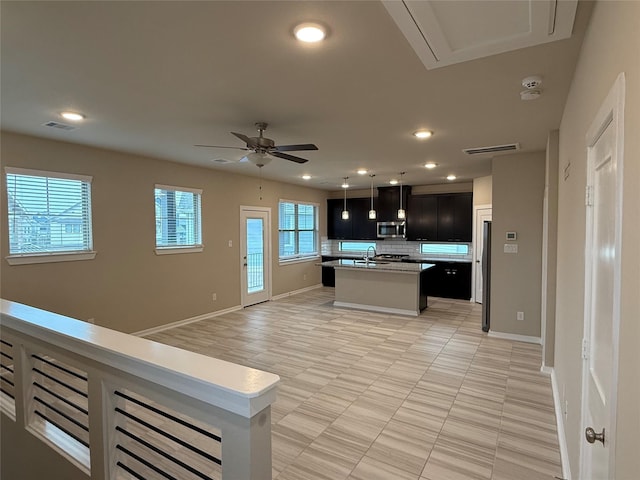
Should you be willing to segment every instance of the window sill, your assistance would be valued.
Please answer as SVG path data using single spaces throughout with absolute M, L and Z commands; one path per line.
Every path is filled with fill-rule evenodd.
M 308 262 L 317 261 L 321 258 L 318 254 L 317 256 L 300 257 L 288 259 L 280 259 L 279 261 L 279 265 L 285 265 L 299 263 L 303 263 Z
M 196 253 L 203 252 L 204 246 L 195 246 L 193 247 L 176 247 L 156 248 L 155 251 L 156 255 L 169 255 L 173 254 Z
M 72 252 L 54 253 L 38 254 L 10 255 L 5 258 L 9 265 L 16 265 L 33 264 L 63 262 L 70 261 L 93 260 L 98 252 L 94 251 L 89 251 L 87 252 Z

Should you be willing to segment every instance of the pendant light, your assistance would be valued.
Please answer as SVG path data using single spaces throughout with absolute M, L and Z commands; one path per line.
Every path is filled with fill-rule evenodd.
M 373 178 L 376 175 L 372 174 L 370 175 L 369 175 L 371 179 L 371 208 L 368 213 L 368 217 L 370 220 L 374 220 L 377 218 L 377 214 L 375 209 L 374 209 L 373 188 Z
M 344 190 L 344 207 L 342 213 L 342 219 L 344 220 L 348 220 L 349 218 L 349 213 L 347 209 L 346 202 L 346 191 L 349 186 L 347 182 L 348 178 L 349 177 L 344 177 L 344 182 L 342 186 Z
M 397 212 L 397 218 L 400 219 L 405 219 L 406 217 L 406 213 L 403 207 L 402 185 L 402 176 L 403 176 L 405 172 L 401 172 L 400 175 L 400 182 L 399 180 L 400 186 L 400 207 Z

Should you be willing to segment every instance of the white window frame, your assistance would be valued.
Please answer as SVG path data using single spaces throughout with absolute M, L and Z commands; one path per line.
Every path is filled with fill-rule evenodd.
M 92 177 L 90 176 L 60 172 L 46 171 L 13 167 L 5 167 L 5 185 L 7 188 L 7 196 L 9 192 L 6 175 L 19 175 L 37 177 L 45 177 L 66 180 L 74 180 L 83 182 L 88 185 L 86 203 L 88 211 L 85 219 L 87 223 L 88 235 L 87 249 L 79 250 L 67 250 L 29 253 L 11 253 L 5 258 L 9 265 L 16 265 L 46 263 L 86 260 L 91 260 L 95 258 L 97 252 L 93 248 L 92 219 L 91 190 Z M 8 210 L 9 206 L 7 197 L 7 213 L 8 217 L 12 215 Z M 10 233 L 8 232 L 7 239 Z
M 319 204 L 314 202 L 302 201 L 297 200 L 279 199 L 278 206 L 278 246 L 279 264 L 286 264 L 313 261 L 320 258 L 319 215 Z M 296 205 L 296 225 L 294 231 L 297 240 L 299 231 L 297 223 L 297 207 L 300 205 L 309 205 L 314 207 L 314 222 L 315 252 L 308 254 L 302 254 L 298 253 L 293 255 L 280 256 L 280 232 L 282 231 L 280 228 L 280 203 L 290 203 Z M 285 230 L 289 232 L 293 230 Z
M 196 189 L 188 187 L 171 186 L 157 183 L 154 187 L 154 208 L 155 206 L 155 191 L 159 190 L 191 193 L 198 196 L 197 208 L 195 225 L 196 235 L 196 242 L 192 244 L 176 245 L 158 245 L 157 240 L 156 231 L 154 228 L 154 236 L 156 239 L 156 244 L 155 251 L 156 255 L 178 254 L 189 253 L 198 253 L 203 251 L 204 247 L 202 240 L 202 189 Z M 156 212 L 154 210 L 154 220 L 157 222 Z

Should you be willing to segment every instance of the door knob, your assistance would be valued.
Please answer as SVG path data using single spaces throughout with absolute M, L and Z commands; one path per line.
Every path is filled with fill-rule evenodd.
M 588 443 L 592 444 L 596 441 L 600 441 L 604 446 L 605 440 L 605 430 L 603 427 L 602 433 L 596 433 L 594 429 L 592 427 L 588 427 L 585 431 L 585 436 Z

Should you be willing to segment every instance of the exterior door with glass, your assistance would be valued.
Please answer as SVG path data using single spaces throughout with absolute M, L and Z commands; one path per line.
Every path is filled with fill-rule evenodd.
M 271 275 L 270 212 L 270 208 L 252 207 L 243 207 L 241 209 L 241 274 L 242 296 L 242 306 L 245 307 L 270 300 L 271 296 Z

